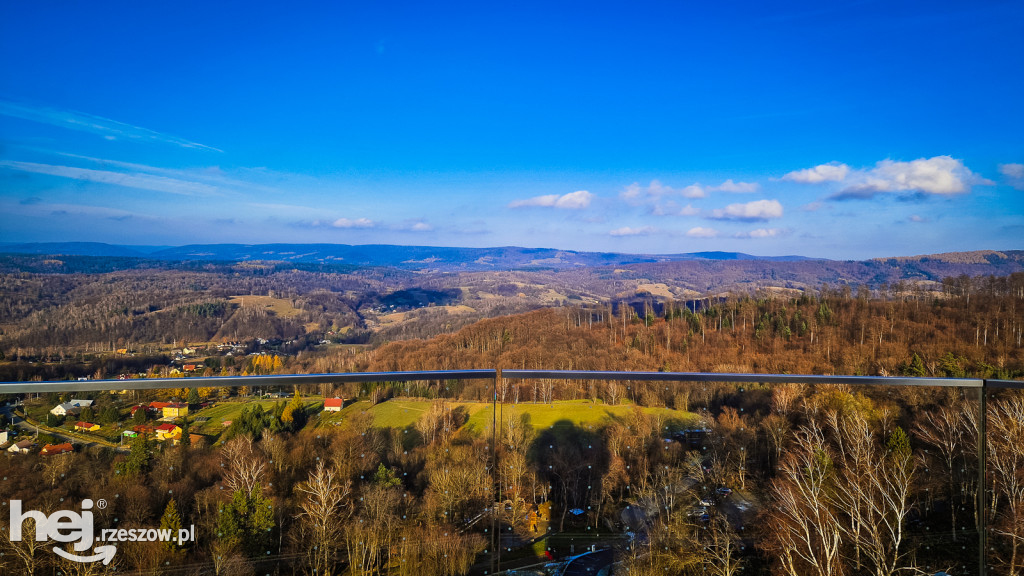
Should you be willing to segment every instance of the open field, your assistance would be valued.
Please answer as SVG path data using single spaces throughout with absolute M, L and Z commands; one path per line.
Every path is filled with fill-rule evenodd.
M 214 406 L 193 412 L 189 414 L 190 419 L 206 417 L 210 419 L 200 424 L 193 424 L 192 432 L 212 436 L 216 436 L 227 429 L 222 423 L 225 419 L 231 421 L 237 418 L 243 409 L 256 403 L 262 406 L 264 411 L 271 411 L 277 402 L 289 403 L 292 399 L 272 399 L 266 400 L 251 399 L 247 400 L 219 401 Z M 317 409 L 321 406 L 323 401 L 318 397 L 302 397 L 307 410 Z
M 286 299 L 275 298 L 267 296 L 247 295 L 232 296 L 228 301 L 232 304 L 236 304 L 242 307 L 261 307 L 272 312 L 279 317 L 288 318 L 298 316 L 301 311 L 293 306 L 290 300 Z
M 507 419 L 510 412 L 528 415 L 534 429 L 551 427 L 560 422 L 568 422 L 581 427 L 595 427 L 627 418 L 633 409 L 633 405 L 623 404 L 612 406 L 587 400 L 568 400 L 545 404 L 524 403 L 499 405 L 499 419 Z M 393 399 L 372 406 L 366 401 L 355 402 L 334 414 L 322 414 L 319 425 L 332 425 L 355 413 L 365 411 L 373 416 L 375 427 L 405 428 L 412 425 L 426 412 L 433 401 L 417 399 Z M 464 402 L 452 401 L 451 405 L 466 408 L 469 418 L 465 426 L 476 431 L 482 431 L 490 427 L 494 418 L 491 404 L 482 402 Z M 696 414 L 664 408 L 654 408 L 642 407 L 644 413 L 658 418 L 663 422 L 662 427 L 679 428 L 696 424 L 698 418 Z
M 414 311 L 396 312 L 381 315 L 376 318 L 380 327 L 388 327 L 406 321 L 409 316 L 415 316 L 415 313 L 424 308 L 420 308 Z M 469 306 L 461 304 L 459 305 L 437 306 L 432 306 L 428 308 L 431 311 L 445 311 L 450 314 L 463 314 L 476 312 L 476 310 Z

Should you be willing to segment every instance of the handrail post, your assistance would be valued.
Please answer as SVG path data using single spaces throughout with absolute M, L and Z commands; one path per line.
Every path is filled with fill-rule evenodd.
M 500 476 L 498 468 L 498 461 L 497 408 L 498 390 L 502 377 L 500 367 L 494 375 L 492 393 L 492 444 L 491 448 L 492 454 L 492 493 L 490 505 L 491 509 L 491 552 L 491 574 L 496 574 L 496 566 L 500 570 L 500 537 L 497 520 L 497 508 L 500 491 Z
M 979 390 L 980 396 L 979 409 L 980 407 L 978 438 L 978 479 L 979 485 L 977 502 L 979 518 L 979 546 L 978 550 L 979 556 L 979 576 L 985 576 L 987 572 L 987 537 L 988 523 L 987 519 L 986 474 L 987 442 L 987 406 L 988 380 L 982 380 L 982 386 Z

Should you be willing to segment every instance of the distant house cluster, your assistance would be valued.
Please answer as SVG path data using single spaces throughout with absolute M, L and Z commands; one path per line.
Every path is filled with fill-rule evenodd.
M 170 440 L 175 444 L 181 439 L 183 431 L 181 427 L 175 424 L 167 422 L 157 426 L 143 425 L 137 425 L 123 432 L 123 436 L 130 439 L 138 437 L 140 435 L 151 435 L 158 441 L 165 441 Z M 190 438 L 195 438 L 199 435 L 190 435 Z
M 188 403 L 174 402 L 153 401 L 148 404 L 141 404 L 132 407 L 130 411 L 132 416 L 140 409 L 144 409 L 152 415 L 167 418 L 176 418 L 186 416 L 189 410 Z
M 50 413 L 56 416 L 63 417 L 70 415 L 79 415 L 84 408 L 92 406 L 93 402 L 92 400 L 79 399 L 73 399 L 60 404 L 51 409 Z
M 41 456 L 49 456 L 73 452 L 75 447 L 69 442 L 57 444 L 45 444 L 38 454 Z M 23 439 L 22 440 L 12 443 L 6 449 L 8 453 L 25 455 L 29 454 L 37 445 L 33 439 Z M 8 434 L 5 430 L 2 434 L 3 441 L 0 444 L 6 443 Z

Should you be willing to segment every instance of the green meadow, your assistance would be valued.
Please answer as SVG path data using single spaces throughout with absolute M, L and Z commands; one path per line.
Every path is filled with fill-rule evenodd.
M 597 428 L 612 422 L 627 420 L 635 408 L 629 404 L 611 406 L 586 400 L 568 400 L 545 404 L 523 403 L 515 404 L 498 405 L 498 420 L 506 421 L 510 413 L 526 415 L 534 428 L 549 428 L 560 422 L 567 422 L 580 427 Z M 373 406 L 367 401 L 356 401 L 337 413 L 322 413 L 318 426 L 332 426 L 357 412 L 367 412 L 373 416 L 374 426 L 403 429 L 412 425 L 427 411 L 433 401 L 420 399 L 391 399 Z M 494 419 L 493 407 L 491 403 L 450 401 L 451 405 L 464 409 L 469 417 L 465 427 L 479 432 L 490 428 Z M 661 420 L 662 426 L 677 429 L 693 425 L 699 420 L 696 414 L 664 408 L 641 407 L 640 410 L 646 414 Z

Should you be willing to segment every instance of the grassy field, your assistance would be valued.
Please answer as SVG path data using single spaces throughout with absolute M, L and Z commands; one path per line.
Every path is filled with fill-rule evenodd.
M 566 422 L 583 427 L 596 427 L 627 418 L 633 409 L 631 405 L 610 406 L 585 400 L 557 401 L 552 404 L 537 404 L 499 405 L 499 418 L 506 418 L 511 411 L 528 415 L 533 428 L 549 428 L 560 422 Z M 375 427 L 405 428 L 415 423 L 429 407 L 432 401 L 413 399 L 392 399 L 373 406 L 367 401 L 355 402 L 337 413 L 321 415 L 319 426 L 329 426 L 353 414 L 366 411 L 373 416 Z M 469 418 L 466 426 L 477 431 L 482 431 L 490 427 L 494 417 L 491 403 L 477 402 L 452 402 L 453 406 L 462 407 L 468 412 Z M 644 408 L 643 412 L 661 419 L 666 427 L 679 428 L 694 424 L 698 418 L 695 414 L 663 408 Z
M 286 299 L 274 298 L 268 296 L 246 295 L 232 296 L 228 302 L 246 307 L 261 307 L 273 312 L 280 317 L 287 318 L 296 316 L 302 311 L 292 306 L 291 301 Z
M 244 408 L 255 403 L 260 404 L 265 412 L 272 410 L 275 404 L 279 402 L 289 403 L 292 399 L 279 399 L 265 400 L 252 399 L 248 400 L 221 401 L 210 407 L 190 413 L 190 419 L 194 422 L 194 418 L 206 417 L 210 419 L 205 423 L 192 425 L 192 432 L 213 436 L 218 435 L 227 428 L 222 423 L 225 419 L 230 421 L 236 419 Z M 304 403 L 308 411 L 319 408 L 323 402 L 319 397 L 303 397 Z

